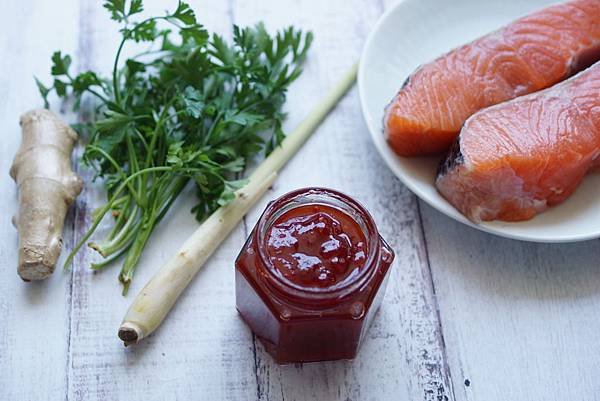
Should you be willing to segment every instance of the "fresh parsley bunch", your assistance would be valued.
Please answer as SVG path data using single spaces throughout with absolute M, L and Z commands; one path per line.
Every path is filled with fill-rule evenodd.
M 196 185 L 198 204 L 191 210 L 199 221 L 235 197 L 234 193 L 244 182 L 235 179 L 244 168 L 248 159 L 262 151 L 270 152 L 283 139 L 282 122 L 285 116 L 282 110 L 287 88 L 301 73 L 301 68 L 313 36 L 290 27 L 271 37 L 262 24 L 249 28 L 233 27 L 233 43 L 228 43 L 218 34 L 211 35 L 197 22 L 194 12 L 186 3 L 180 2 L 174 12 L 135 21 L 143 9 L 142 0 L 109 0 L 104 5 L 114 20 L 121 24 L 122 39 L 116 53 L 112 74 L 108 79 L 91 70 L 75 75 L 70 72 L 71 57 L 56 51 L 52 57 L 53 84 L 48 88 L 36 80 L 47 107 L 47 96 L 52 90 L 61 98 L 73 100 L 75 109 L 81 107 L 83 95 L 93 98 L 95 112 L 91 122 L 77 126 L 89 139 L 82 159 L 102 179 L 108 194 L 108 203 L 94 212 L 92 226 L 69 256 L 65 265 L 70 264 L 74 255 L 89 238 L 107 213 L 114 215 L 113 229 L 105 240 L 88 244 L 106 259 L 91 266 L 100 269 L 125 254 L 119 278 L 126 294 L 142 251 L 153 231 L 190 180 Z M 149 49 L 122 62 L 121 53 L 128 42 L 148 42 Z

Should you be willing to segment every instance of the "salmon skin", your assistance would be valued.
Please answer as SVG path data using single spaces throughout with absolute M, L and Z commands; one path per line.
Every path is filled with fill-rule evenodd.
M 600 145 L 600 62 L 583 72 L 551 88 L 506 102 L 480 111 L 468 119 L 448 155 L 439 168 L 436 185 L 440 193 L 453 205 L 471 220 L 476 222 L 496 219 L 508 221 L 527 220 L 551 206 L 561 203 L 574 192 L 587 172 L 599 165 Z
M 451 146 L 465 120 L 480 109 L 549 87 L 588 67 L 600 59 L 600 0 L 575 0 L 562 4 L 549 7 L 514 22 L 494 32 L 450 52 L 430 63 L 420 67 L 409 77 L 393 100 L 386 108 L 384 119 L 384 133 L 389 144 L 399 156 L 417 156 L 443 153 Z

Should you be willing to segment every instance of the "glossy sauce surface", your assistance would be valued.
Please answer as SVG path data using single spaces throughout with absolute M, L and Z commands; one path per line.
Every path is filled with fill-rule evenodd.
M 358 274 L 365 264 L 368 252 L 365 236 L 360 226 L 349 214 L 334 207 L 322 204 L 310 204 L 293 208 L 285 212 L 274 221 L 266 234 L 266 250 L 271 263 L 276 272 L 295 284 L 303 287 L 318 288 L 326 288 L 337 284 Z

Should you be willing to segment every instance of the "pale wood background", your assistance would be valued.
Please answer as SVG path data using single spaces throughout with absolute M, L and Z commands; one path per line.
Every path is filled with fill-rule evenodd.
M 159 266 L 197 226 L 189 213 L 191 195 L 180 203 L 151 240 L 127 298 L 121 298 L 116 266 L 100 274 L 93 274 L 86 268 L 95 257 L 89 250 L 79 254 L 72 272 L 57 271 L 48 282 L 23 284 L 16 275 L 16 233 L 9 221 L 16 208 L 16 188 L 7 173 L 20 138 L 17 116 L 31 107 L 42 106 L 31 76 L 48 78 L 50 53 L 59 48 L 74 55 L 75 68 L 108 71 L 116 45 L 116 28 L 97 0 L 28 0 L 4 2 L 0 28 L 0 125 L 2 133 L 0 165 L 0 262 L 0 400 L 254 400 L 589 400 L 600 399 L 600 247 L 598 241 L 567 245 L 537 245 L 497 238 L 460 225 L 419 202 L 386 168 L 372 145 L 361 115 L 357 91 L 353 90 L 282 173 L 273 188 L 227 240 L 188 289 L 161 329 L 139 346 L 124 349 L 116 335 L 118 325 L 132 298 Z M 386 298 L 356 361 L 277 367 L 234 311 L 233 260 L 267 200 L 297 187 L 318 185 L 333 187 L 356 197 L 368 207 L 397 254 Z M 199 19 L 214 31 L 229 32 L 232 23 L 246 25 L 263 19 L 271 30 L 291 23 L 314 31 L 316 39 L 304 74 L 289 93 L 287 128 L 294 127 L 317 100 L 359 56 L 367 33 L 393 0 L 193 0 Z M 88 185 L 67 222 L 65 240 L 67 249 L 81 236 L 91 209 L 103 199 L 103 193 Z M 170 7 L 176 2 L 146 1 L 150 13 Z M 73 122 L 82 117 L 68 113 L 64 117 Z

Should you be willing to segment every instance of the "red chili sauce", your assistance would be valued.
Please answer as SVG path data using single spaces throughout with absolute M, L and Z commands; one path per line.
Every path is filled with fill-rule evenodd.
M 269 204 L 253 230 L 236 261 L 236 307 L 243 318 L 278 363 L 306 362 L 354 358 L 369 326 L 383 298 L 389 269 L 394 257 L 392 250 L 379 234 L 372 218 L 363 206 L 351 198 L 336 191 L 320 188 L 308 188 L 289 193 Z
M 360 227 L 347 213 L 331 206 L 314 204 L 297 207 L 286 212 L 277 218 L 273 225 L 269 228 L 267 236 L 267 253 L 274 268 L 288 280 L 299 286 L 325 288 L 349 279 L 358 274 L 360 269 L 364 266 L 366 260 L 367 248 L 365 236 Z

